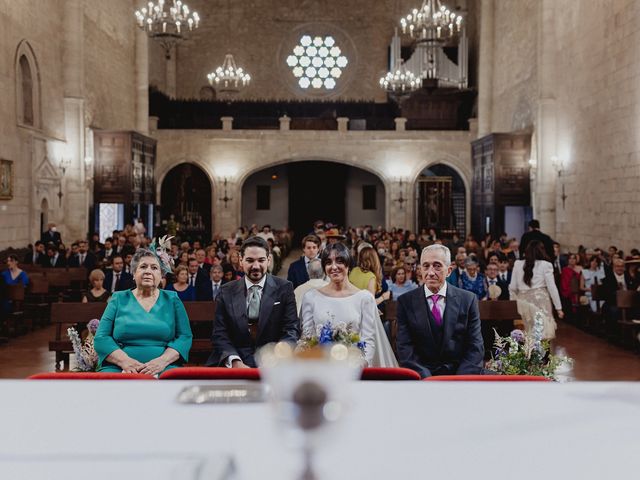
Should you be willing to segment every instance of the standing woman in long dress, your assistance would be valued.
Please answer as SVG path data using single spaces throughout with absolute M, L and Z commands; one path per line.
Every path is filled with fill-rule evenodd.
M 398 366 L 379 318 L 375 300 L 372 294 L 367 290 L 358 289 L 349 280 L 349 269 L 352 262 L 352 257 L 348 248 L 340 243 L 327 245 L 321 256 L 321 264 L 326 275 L 329 280 L 329 284 L 321 288 L 309 291 L 303 297 L 300 314 L 304 336 L 317 334 L 318 327 L 330 322 L 334 327 L 340 323 L 348 324 L 354 332 L 359 333 L 361 341 L 365 342 L 364 357 L 368 366 L 378 366 L 385 367 Z
M 529 243 L 525 251 L 524 260 L 515 260 L 511 281 L 509 285 L 510 298 L 516 300 L 518 305 L 518 311 L 524 321 L 526 331 L 532 331 L 536 312 L 544 313 L 543 334 L 543 339 L 554 339 L 557 325 L 554 319 L 552 305 L 556 310 L 558 316 L 561 320 L 564 316 L 560 297 L 555 282 L 553 267 L 546 254 L 543 243 L 536 240 Z

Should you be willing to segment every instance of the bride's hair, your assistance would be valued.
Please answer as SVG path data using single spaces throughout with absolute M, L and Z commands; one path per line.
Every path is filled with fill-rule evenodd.
M 525 250 L 525 261 L 523 269 L 524 271 L 524 283 L 529 286 L 531 286 L 531 282 L 533 275 L 533 270 L 536 260 L 543 260 L 550 261 L 546 254 L 543 243 L 537 240 L 532 240 L 527 246 Z
M 335 251 L 335 257 L 338 262 L 342 263 L 346 266 L 348 270 L 351 270 L 353 263 L 353 258 L 349 249 L 342 243 L 338 242 L 339 243 L 329 244 L 323 250 L 320 258 L 323 271 L 325 270 L 326 266 L 330 261 L 331 254 Z

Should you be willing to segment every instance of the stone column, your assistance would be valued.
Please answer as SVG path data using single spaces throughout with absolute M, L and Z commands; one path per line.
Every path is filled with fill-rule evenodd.
M 534 216 L 540 221 L 541 229 L 555 239 L 558 232 L 558 228 L 556 212 L 557 206 L 556 184 L 558 176 L 555 168 L 552 163 L 552 158 L 558 155 L 558 144 L 557 131 L 558 127 L 557 108 L 557 103 L 555 95 L 556 85 L 556 41 L 554 16 L 555 12 L 554 0 L 543 0 L 539 2 L 538 19 L 538 77 L 540 96 L 538 104 L 536 128 L 537 132 L 537 169 L 534 189 L 536 202 L 534 204 Z
M 407 118 L 402 117 L 398 117 L 394 119 L 395 123 L 395 127 L 396 131 L 405 131 L 406 129 Z
M 62 182 L 63 187 L 62 210 L 56 217 L 64 219 L 59 226 L 66 244 L 81 238 L 86 238 L 88 227 L 88 215 L 92 192 L 86 185 L 84 158 L 85 150 L 84 143 L 85 139 L 84 100 L 84 2 L 77 0 L 65 0 L 64 7 L 63 40 L 63 66 L 65 125 L 66 144 L 61 155 L 70 162 Z M 61 157 L 54 160 L 59 163 Z
M 478 139 L 492 132 L 492 106 L 493 98 L 492 94 L 493 84 L 494 36 L 494 0 L 481 0 L 480 10 L 481 14 L 480 23 L 479 68 L 478 91 Z
M 158 128 L 159 117 L 155 116 L 149 116 L 148 119 L 148 128 L 149 132 L 155 132 Z
M 224 116 L 226 117 L 221 117 L 222 125 L 222 130 L 225 131 L 231 131 L 233 128 L 233 117 L 229 116 Z
M 148 39 L 147 34 L 142 30 L 136 27 L 136 37 L 135 37 L 136 51 L 136 130 L 142 133 L 147 134 L 149 130 L 149 98 L 148 91 L 149 85 L 148 66 L 149 62 L 148 53 Z
M 341 132 L 347 132 L 348 130 L 348 126 L 349 118 L 347 117 L 338 117 L 337 119 L 338 127 L 338 131 Z
M 286 115 L 285 115 L 279 118 L 280 131 L 289 131 L 290 129 L 291 118 Z

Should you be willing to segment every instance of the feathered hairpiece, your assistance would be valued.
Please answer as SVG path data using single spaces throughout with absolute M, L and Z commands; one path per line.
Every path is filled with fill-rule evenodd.
M 163 274 L 171 273 L 173 268 L 173 259 L 169 256 L 168 252 L 171 247 L 171 239 L 175 237 L 166 235 L 165 236 L 157 238 L 157 244 L 156 239 L 150 244 L 149 249 L 157 258 Z

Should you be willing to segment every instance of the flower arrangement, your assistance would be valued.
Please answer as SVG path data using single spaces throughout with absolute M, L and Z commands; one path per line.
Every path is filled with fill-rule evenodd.
M 328 345 L 337 343 L 349 346 L 354 345 L 364 353 L 366 342 L 361 341 L 359 333 L 354 331 L 351 325 L 343 322 L 339 322 L 334 325 L 330 320 L 322 325 L 317 326 L 315 335 L 305 335 L 298 341 L 297 350 L 305 350 L 310 349 L 319 345 Z
M 523 375 L 542 376 L 555 381 L 560 381 L 563 373 L 573 365 L 573 360 L 565 356 L 551 354 L 549 341 L 542 339 L 543 325 L 543 312 L 537 312 L 534 317 L 534 325 L 531 333 L 525 333 L 520 330 L 513 330 L 509 337 L 502 337 L 494 330 L 495 334 L 494 351 L 491 359 L 487 364 L 487 368 L 501 375 Z
M 83 343 L 75 328 L 71 327 L 67 329 L 67 333 L 72 343 L 78 366 L 76 370 L 79 371 L 95 371 L 98 363 L 98 356 L 94 348 L 94 337 L 100 322 L 98 319 L 91 319 L 87 325 L 88 335 Z

